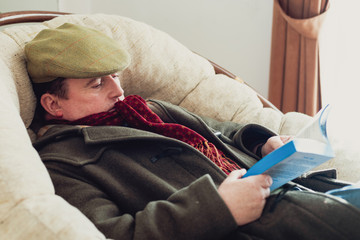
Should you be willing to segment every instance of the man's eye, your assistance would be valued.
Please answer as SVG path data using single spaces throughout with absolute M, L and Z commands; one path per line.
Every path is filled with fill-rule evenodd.
M 102 79 L 100 80 L 95 84 L 91 87 L 95 89 L 97 88 L 100 88 L 103 84 L 103 80 Z

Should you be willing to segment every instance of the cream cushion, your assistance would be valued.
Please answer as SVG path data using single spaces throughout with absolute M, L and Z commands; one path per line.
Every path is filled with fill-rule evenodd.
M 126 94 L 138 94 L 145 98 L 154 98 L 168 101 L 186 108 L 201 115 L 206 115 L 221 120 L 230 120 L 240 122 L 256 122 L 264 125 L 280 133 L 290 131 L 290 129 L 283 129 L 286 124 L 282 121 L 291 119 L 291 129 L 297 129 L 305 123 L 302 119 L 308 119 L 305 115 L 297 114 L 293 117 L 285 117 L 280 113 L 271 109 L 264 109 L 255 92 L 249 87 L 223 75 L 216 75 L 212 66 L 207 60 L 195 54 L 165 33 L 153 28 L 148 25 L 123 17 L 108 15 L 95 15 L 89 16 L 69 15 L 54 19 L 41 25 L 26 25 L 8 28 L 3 30 L 4 38 L 12 38 L 0 43 L 6 46 L 6 52 L 1 54 L 4 60 L 9 62 L 8 66 L 11 70 L 18 94 L 13 95 L 13 98 L 19 98 L 20 113 L 26 127 L 29 127 L 33 117 L 35 105 L 35 100 L 26 70 L 25 61 L 23 50 L 25 43 L 34 38 L 39 31 L 45 28 L 56 28 L 65 22 L 69 22 L 94 28 L 101 31 L 119 41 L 121 45 L 129 51 L 132 59 L 131 65 L 124 71 L 119 74 Z
M 148 25 L 124 17 L 98 14 L 100 15 L 72 15 L 60 17 L 44 23 L 9 27 L 0 32 L 0 76 L 1 80 L 0 91 L 0 137 L 0 236 L 6 236 L 6 239 L 37 239 L 106 239 L 86 217 L 55 194 L 50 178 L 36 151 L 32 148 L 31 141 L 35 139 L 35 134 L 29 129 L 34 113 L 36 101 L 27 72 L 23 50 L 26 42 L 31 40 L 43 28 L 55 28 L 66 22 L 78 24 L 97 29 L 117 40 L 128 50 L 132 58 L 132 64 L 125 70 L 119 74 L 126 94 L 138 94 L 145 98 L 154 98 L 168 101 L 201 115 L 205 115 L 223 121 L 233 121 L 243 123 L 258 123 L 266 126 L 281 134 L 294 134 L 311 118 L 302 114 L 296 113 L 283 114 L 277 111 L 263 107 L 255 92 L 246 85 L 220 74 L 215 74 L 213 67 L 207 60 L 195 54 L 170 36 Z

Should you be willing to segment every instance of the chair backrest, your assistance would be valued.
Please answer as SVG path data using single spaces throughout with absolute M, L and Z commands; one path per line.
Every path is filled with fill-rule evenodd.
M 44 12 L 34 11 L 32 12 L 14 12 L 0 15 L 0 23 L 4 24 L 34 21 L 38 22 L 44 19 L 53 19 L 39 24 L 15 26 L 3 29 L 4 37 L 10 37 L 15 43 L 13 51 L 8 54 L 4 53 L 0 56 L 6 61 L 17 55 L 17 62 L 21 67 L 14 64 L 13 72 L 16 72 L 14 79 L 16 84 L 20 107 L 20 113 L 27 128 L 33 118 L 34 102 L 30 86 L 26 71 L 25 61 L 22 51 L 26 42 L 31 40 L 39 31 L 47 27 L 56 27 L 65 22 L 71 22 L 86 25 L 97 29 L 116 39 L 131 52 L 133 64 L 121 74 L 124 80 L 123 84 L 126 94 L 138 94 L 146 98 L 156 98 L 169 101 L 175 104 L 180 105 L 198 114 L 213 117 L 219 120 L 228 120 L 247 123 L 255 121 L 271 128 L 277 132 L 283 114 L 236 76 L 213 62 L 194 53 L 165 33 L 143 23 L 119 16 L 98 14 L 89 16 L 54 12 Z M 27 85 L 26 90 L 19 86 Z M 220 102 L 227 102 L 225 106 Z M 269 112 L 271 120 L 269 122 Z
M 39 22 L 43 22 L 61 16 L 71 14 L 66 12 L 46 11 L 17 11 L 13 12 L 4 13 L 0 14 L 0 26 L 2 26 L 19 23 Z M 242 83 L 248 84 L 244 80 L 235 75 L 231 72 L 210 60 L 209 61 L 214 68 L 216 74 L 223 74 Z M 274 106 L 271 102 L 261 95 L 262 94 L 257 93 L 258 97 L 265 107 L 273 108 L 275 111 L 279 111 L 277 107 Z

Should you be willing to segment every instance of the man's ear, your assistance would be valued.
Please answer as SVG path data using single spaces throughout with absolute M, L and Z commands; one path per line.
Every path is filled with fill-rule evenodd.
M 46 93 L 41 96 L 40 102 L 42 106 L 48 114 L 49 114 L 54 118 L 62 118 L 63 114 L 63 112 L 59 104 L 59 102 L 58 97 L 54 95 L 49 93 Z

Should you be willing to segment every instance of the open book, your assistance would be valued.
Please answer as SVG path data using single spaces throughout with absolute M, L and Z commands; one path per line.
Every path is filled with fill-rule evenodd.
M 271 191 L 294 179 L 299 176 L 317 166 L 329 160 L 335 156 L 327 136 L 326 125 L 328 115 L 330 108 L 329 104 L 317 113 L 312 122 L 306 126 L 290 141 L 267 155 L 250 168 L 244 176 L 245 177 L 264 173 L 269 175 L 273 178 L 273 183 L 270 189 Z

